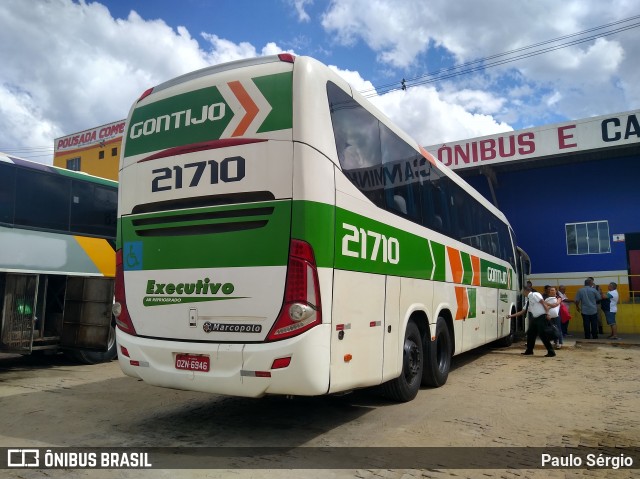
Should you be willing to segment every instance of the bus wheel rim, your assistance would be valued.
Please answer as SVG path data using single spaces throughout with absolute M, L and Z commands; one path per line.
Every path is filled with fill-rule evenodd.
M 418 345 L 410 339 L 405 340 L 404 353 L 404 365 L 405 377 L 409 383 L 420 373 L 420 351 Z

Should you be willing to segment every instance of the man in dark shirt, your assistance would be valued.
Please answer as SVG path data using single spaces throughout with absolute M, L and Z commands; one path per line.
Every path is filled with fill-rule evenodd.
M 586 339 L 598 339 L 598 315 L 597 302 L 601 300 L 601 296 L 591 285 L 591 280 L 586 279 L 583 287 L 579 289 L 576 295 L 575 302 L 577 311 L 580 312 L 583 318 L 583 322 L 584 334 Z

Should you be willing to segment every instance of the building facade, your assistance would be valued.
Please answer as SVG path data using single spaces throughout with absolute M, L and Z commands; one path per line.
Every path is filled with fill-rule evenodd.
M 513 228 L 519 244 L 531 257 L 532 267 L 531 279 L 536 287 L 565 284 L 571 297 L 590 275 L 606 291 L 608 282 L 617 282 L 621 301 L 628 302 L 640 297 L 640 146 L 640 112 L 631 111 L 487 136 L 451 143 L 427 146 L 427 150 L 454 170 L 505 213 Z M 636 324 L 633 332 L 640 332 Z
M 81 171 L 92 175 L 114 180 L 118 180 L 118 166 L 125 125 L 125 120 L 118 121 L 56 139 L 54 147 L 54 166 L 76 171 Z

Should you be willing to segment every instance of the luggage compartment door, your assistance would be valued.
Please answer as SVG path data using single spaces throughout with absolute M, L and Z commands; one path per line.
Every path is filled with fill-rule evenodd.
M 77 349 L 88 349 L 100 351 L 107 351 L 112 318 L 112 310 L 114 286 L 114 279 L 110 278 L 73 277 L 69 276 L 67 280 L 65 299 L 63 324 L 60 343 L 62 347 Z

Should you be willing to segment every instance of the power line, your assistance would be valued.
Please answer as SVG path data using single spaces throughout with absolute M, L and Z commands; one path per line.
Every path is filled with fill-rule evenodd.
M 451 67 L 441 69 L 435 72 L 415 77 L 407 80 L 403 79 L 399 87 L 397 82 L 359 91 L 366 97 L 371 97 L 401 89 L 405 90 L 409 87 L 435 82 L 493 67 L 579 44 L 598 38 L 615 34 L 640 26 L 640 22 L 603 32 L 583 38 L 569 41 L 507 58 L 503 58 L 515 53 L 524 52 L 538 47 L 555 43 L 621 24 L 640 19 L 640 15 L 631 17 L 552 39 L 481 58 Z M 499 58 L 503 59 L 487 63 L 487 61 Z
M 54 146 L 24 147 L 4 147 L 0 146 L 0 152 L 10 155 L 14 155 L 25 159 L 44 158 L 53 158 L 54 150 Z
M 16 152 L 43 152 L 48 151 L 53 152 L 55 148 L 51 146 L 29 147 L 17 147 L 13 148 L 5 147 L 0 146 L 0 151 L 7 153 Z

